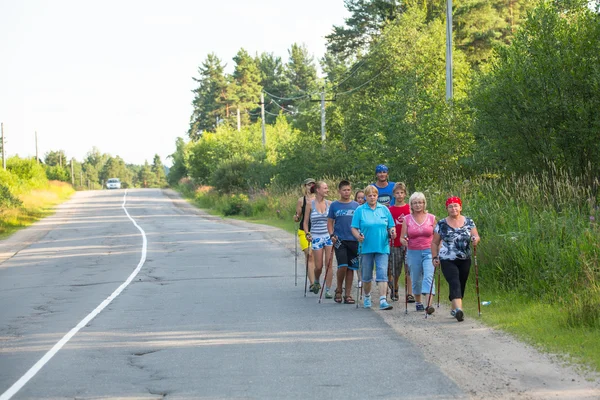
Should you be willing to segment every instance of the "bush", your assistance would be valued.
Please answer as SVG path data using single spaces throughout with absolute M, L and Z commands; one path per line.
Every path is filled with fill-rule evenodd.
M 46 185 L 48 180 L 44 169 L 41 165 L 37 164 L 35 160 L 31 159 L 21 159 L 15 156 L 8 159 L 7 162 L 7 170 L 19 180 L 19 191 L 28 191 L 36 188 L 40 188 Z
M 221 210 L 224 216 L 238 215 L 242 214 L 244 215 L 248 215 L 250 210 L 249 203 L 249 199 L 247 195 L 241 194 L 235 194 L 228 196 L 224 197 L 223 206 Z
M 221 162 L 214 171 L 211 176 L 211 183 L 219 192 L 226 193 L 230 193 L 238 191 L 246 192 L 249 188 L 249 183 L 246 178 L 247 177 L 251 162 L 248 157 L 240 156 L 235 156 L 232 159 Z
M 0 208 L 12 208 L 17 207 L 22 205 L 22 202 L 15 196 L 11 192 L 8 186 L 7 186 L 0 182 Z
M 53 166 L 46 166 L 46 176 L 48 180 L 53 180 L 67 182 L 70 180 L 70 175 L 67 169 L 61 166 L 57 165 Z

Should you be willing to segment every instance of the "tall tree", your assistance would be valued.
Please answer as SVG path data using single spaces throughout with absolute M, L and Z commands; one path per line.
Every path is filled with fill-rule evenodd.
M 290 85 L 284 73 L 285 69 L 281 57 L 276 56 L 272 53 L 263 53 L 255 58 L 261 75 L 261 79 L 260 84 L 264 91 L 280 98 L 285 98 L 290 91 Z M 266 113 L 265 118 L 267 123 L 274 123 L 281 109 L 278 105 L 271 101 L 267 98 L 265 106 Z M 275 99 L 280 106 L 286 108 L 292 103 L 285 100 Z M 260 107 L 254 110 L 254 116 L 259 115 Z M 256 121 L 257 117 L 250 119 Z
M 50 151 L 45 154 L 44 159 L 44 163 L 49 166 L 60 166 L 64 167 L 68 163 L 65 154 L 64 150 L 59 150 L 57 151 Z
M 204 131 L 214 131 L 218 120 L 223 119 L 226 113 L 227 91 L 227 83 L 224 72 L 224 67 L 218 57 L 213 53 L 207 55 L 207 57 L 203 64 L 198 68 L 199 78 L 191 78 L 198 83 L 198 87 L 192 91 L 195 96 L 192 103 L 194 108 L 190 120 L 190 126 L 188 130 L 188 136 L 194 141 L 199 139 Z
M 158 186 L 163 187 L 166 183 L 166 176 L 164 166 L 158 154 L 155 154 L 155 155 L 153 160 L 152 171 L 155 176 L 155 182 Z
M 347 58 L 357 53 L 365 51 L 373 40 L 380 35 L 382 28 L 390 21 L 394 20 L 401 11 L 402 2 L 398 0 L 345 0 L 345 7 L 351 13 L 350 17 L 345 19 L 345 26 L 333 26 L 333 32 L 326 36 L 328 49 L 332 53 Z
M 140 186 L 145 188 L 153 185 L 156 180 L 156 175 L 153 173 L 152 168 L 148 163 L 147 159 L 142 167 L 141 165 L 140 171 L 139 169 L 137 180 L 138 179 Z
M 247 123 L 249 119 L 247 111 L 256 109 L 260 94 L 261 88 L 260 84 L 261 76 L 259 69 L 254 59 L 250 56 L 246 50 L 242 48 L 238 52 L 234 58 L 235 66 L 231 79 L 232 79 L 231 89 L 229 92 L 229 100 L 233 108 L 230 112 L 231 120 L 234 120 L 236 109 L 240 110 L 243 123 Z
M 289 82 L 292 91 L 292 95 L 304 94 L 315 89 L 317 85 L 317 74 L 316 67 L 314 63 L 314 59 L 309 53 L 306 46 L 294 43 L 288 51 L 289 55 L 289 59 L 286 65 L 285 71 L 285 75 Z
M 185 143 L 184 139 L 179 136 L 176 140 L 176 151 L 167 158 L 172 158 L 172 165 L 169 171 L 167 178 L 169 184 L 173 186 L 177 184 L 181 179 L 188 176 L 189 162 L 189 145 Z
M 456 47 L 464 51 L 472 65 L 478 66 L 491 58 L 493 48 L 498 45 L 509 44 L 519 25 L 526 16 L 526 12 L 534 6 L 537 0 L 456 0 L 453 15 L 453 21 Z

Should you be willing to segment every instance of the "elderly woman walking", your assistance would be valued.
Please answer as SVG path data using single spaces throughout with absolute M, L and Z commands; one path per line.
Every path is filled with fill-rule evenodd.
M 388 258 L 390 252 L 389 237 L 395 240 L 396 234 L 395 225 L 392 215 L 387 207 L 378 203 L 378 189 L 372 185 L 365 188 L 366 203 L 358 207 L 354 213 L 351 226 L 352 235 L 360 242 L 360 262 L 364 294 L 364 308 L 371 308 L 371 291 L 373 275 L 373 265 L 375 265 L 376 273 L 376 281 L 379 287 L 380 301 L 380 310 L 388 310 L 393 308 L 387 303 L 387 286 L 388 278 L 387 274 Z
M 471 244 L 475 247 L 479 243 L 480 239 L 476 226 L 472 219 L 462 215 L 462 200 L 458 197 L 449 197 L 445 203 L 448 216 L 437 223 L 431 246 L 431 251 L 433 255 L 433 261 L 436 266 L 441 265 L 443 274 L 449 285 L 449 299 L 452 303 L 451 315 L 455 317 L 459 322 L 464 320 L 464 313 L 462 309 L 462 302 L 470 270 L 471 260 Z
M 411 213 L 404 218 L 404 223 L 402 226 L 401 241 L 404 246 L 407 246 L 407 262 L 410 269 L 410 275 L 412 279 L 412 287 L 416 302 L 416 311 L 425 311 L 422 298 L 433 292 L 434 278 L 434 266 L 432 262 L 432 254 L 431 247 L 436 219 L 434 215 L 427 212 L 426 207 L 426 199 L 423 193 L 419 192 L 415 192 L 410 197 L 409 202 Z

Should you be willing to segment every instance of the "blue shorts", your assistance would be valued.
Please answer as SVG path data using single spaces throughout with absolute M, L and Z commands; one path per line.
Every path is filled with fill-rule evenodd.
M 334 246 L 330 236 L 328 234 L 327 236 L 321 237 L 312 237 L 311 246 L 313 251 L 314 250 L 318 250 L 322 249 L 327 246 L 328 247 Z
M 376 282 L 388 282 L 387 270 L 388 268 L 388 254 L 380 253 L 366 253 L 361 255 L 361 266 L 360 264 L 362 281 L 366 283 L 371 282 L 373 277 L 373 267 L 375 264 L 376 274 Z

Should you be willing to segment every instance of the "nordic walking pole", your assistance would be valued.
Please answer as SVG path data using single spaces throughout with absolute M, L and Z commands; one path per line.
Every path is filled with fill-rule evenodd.
M 329 270 L 332 268 L 333 252 L 333 246 L 330 253 L 330 257 L 326 265 L 325 275 L 324 280 L 323 286 L 322 286 L 318 302 L 321 303 L 323 292 L 326 286 L 326 282 Z
M 473 246 L 474 263 L 475 267 L 476 285 L 477 300 L 479 317 L 481 316 L 481 308 L 480 293 L 479 289 L 478 272 L 478 267 L 476 251 L 476 246 Z
M 295 246 L 295 286 L 297 286 L 298 274 L 297 270 L 298 264 L 297 266 L 298 258 L 298 242 L 297 238 L 294 238 Z
M 401 265 L 404 267 L 405 281 L 404 279 L 405 287 L 405 293 L 404 291 L 405 297 L 405 314 L 408 314 L 408 291 L 407 293 L 408 287 L 408 275 L 407 266 L 405 258 L 406 250 L 407 249 L 403 248 L 402 253 Z
M 430 305 L 431 304 L 432 292 L 434 286 L 435 280 L 434 282 L 435 272 L 435 266 L 434 269 L 432 276 L 432 280 L 428 297 L 427 306 L 425 310 L 426 311 L 425 318 L 429 317 L 427 316 L 434 313 L 435 312 L 435 308 Z
M 362 279 L 362 269 L 361 256 L 362 244 L 359 243 L 358 252 L 358 264 L 359 266 L 358 271 L 359 279 L 358 277 L 357 292 L 357 297 L 356 306 L 357 310 L 359 308 L 359 304 L 358 304 L 360 299 L 359 295 L 359 291 L 362 291 L 362 287 L 361 283 Z
M 440 294 L 441 276 L 441 264 L 438 268 L 438 274 L 437 293 L 437 308 L 441 307 L 440 306 Z

